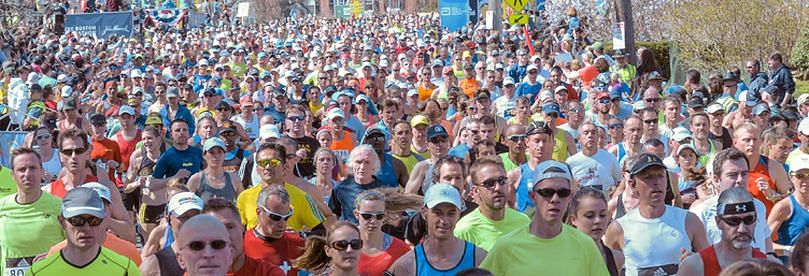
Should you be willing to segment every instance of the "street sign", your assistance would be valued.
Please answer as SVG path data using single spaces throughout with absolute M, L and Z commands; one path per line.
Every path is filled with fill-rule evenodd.
M 508 6 L 512 8 L 516 11 L 522 11 L 524 7 L 528 4 L 528 0 L 503 0 Z
M 517 13 L 510 15 L 508 18 L 509 24 L 514 25 L 525 25 L 528 23 L 529 15 L 521 13 Z

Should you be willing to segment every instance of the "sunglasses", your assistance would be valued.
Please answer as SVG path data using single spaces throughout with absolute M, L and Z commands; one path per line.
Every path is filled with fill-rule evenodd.
M 559 114 L 555 113 L 550 113 L 545 115 L 548 117 L 550 117 L 555 119 L 559 117 Z
M 523 134 L 518 134 L 520 135 L 513 135 L 508 137 L 509 140 L 516 143 L 516 142 L 520 142 L 526 139 L 527 136 Z
M 223 240 L 214 240 L 209 243 L 202 241 L 193 241 L 188 244 L 187 247 L 193 251 L 202 251 L 208 246 L 215 250 L 220 250 L 224 249 L 228 245 L 227 241 Z
M 543 188 L 539 189 L 536 189 L 535 192 L 541 196 L 548 199 L 552 198 L 554 195 L 558 195 L 561 198 L 566 198 L 571 195 L 571 190 L 567 188 L 564 188 L 557 190 L 549 188 Z
M 574 109 L 570 109 L 569 112 L 572 113 L 579 113 L 583 110 L 576 108 L 572 108 Z
M 611 124 L 609 125 L 609 129 L 618 129 L 623 128 L 623 125 L 619 123 L 614 123 L 616 124 Z
M 264 206 L 260 206 L 260 207 L 267 215 L 271 220 L 275 221 L 279 221 L 283 220 L 284 221 L 288 221 L 291 217 L 293 214 L 293 210 L 292 210 L 287 214 L 281 214 L 273 212 L 269 210 Z
M 607 98 L 602 99 L 598 100 L 598 103 L 603 104 L 607 104 L 611 103 L 611 100 Z
M 256 161 L 256 164 L 260 167 L 265 168 L 269 165 L 271 168 L 275 168 L 281 166 L 282 162 L 281 160 L 277 159 L 263 159 L 265 160 L 260 160 Z
M 809 173 L 798 173 L 792 172 L 794 173 L 790 173 L 790 175 L 802 180 L 805 179 L 809 179 Z
M 502 176 L 494 178 L 485 180 L 478 185 L 487 189 L 491 189 L 495 188 L 499 183 L 500 186 L 504 186 L 506 185 L 507 177 L 506 176 Z
M 383 136 L 375 136 L 373 137 L 369 137 L 368 140 L 372 142 L 383 142 L 385 141 L 385 137 Z
M 648 120 L 643 120 L 643 123 L 646 124 L 653 124 L 658 122 L 658 119 L 650 119 Z
M 42 141 L 42 140 L 46 140 L 51 139 L 52 136 L 47 134 L 46 135 L 42 135 L 36 136 L 36 139 Z
M 80 227 L 86 225 L 84 224 L 88 224 L 93 227 L 100 225 L 103 221 L 103 218 L 94 217 L 94 216 L 85 217 L 81 217 L 77 216 L 77 217 L 66 218 L 67 222 L 71 224 L 72 226 L 76 227 Z
M 61 149 L 60 152 L 65 155 L 67 156 L 80 155 L 86 152 L 87 150 L 87 148 L 75 148 L 73 149 Z
M 363 241 L 360 239 L 355 239 L 351 240 L 341 240 L 332 242 L 330 246 L 335 249 L 339 251 L 343 251 L 347 249 L 349 246 L 354 250 L 360 250 L 363 246 Z
M 644 99 L 645 102 L 650 103 L 656 103 L 662 100 L 659 98 L 652 98 L 650 99 Z
M 287 117 L 287 119 L 293 122 L 295 122 L 304 121 L 306 117 L 302 115 L 298 115 L 300 116 L 293 116 Z
M 372 219 L 373 218 L 377 220 L 377 221 L 381 221 L 385 217 L 385 213 L 384 212 L 382 213 L 360 213 L 360 215 L 364 220 L 368 221 Z
M 742 223 L 746 225 L 750 225 L 754 224 L 756 220 L 756 216 L 754 215 L 746 215 L 748 216 L 740 217 L 720 217 L 720 219 L 730 226 L 735 227 Z

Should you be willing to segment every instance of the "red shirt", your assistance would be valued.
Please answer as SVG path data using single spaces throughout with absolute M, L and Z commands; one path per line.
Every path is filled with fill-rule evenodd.
M 60 198 L 64 198 L 67 192 L 65 185 L 61 177 L 50 184 L 50 193 Z M 85 176 L 84 183 L 74 183 L 74 186 L 77 187 L 83 184 L 91 182 L 97 182 L 98 178 L 91 174 Z
M 300 256 L 303 252 L 306 241 L 295 232 L 285 232 L 280 239 L 270 241 L 263 238 L 259 238 L 256 234 L 255 229 L 251 229 L 245 232 L 244 243 L 244 251 L 246 256 L 260 260 L 266 260 L 273 264 L 277 265 L 280 269 L 290 276 L 298 275 L 298 270 L 293 268 L 291 260 Z
M 104 138 L 101 140 L 93 140 L 92 143 L 93 147 L 90 156 L 90 160 L 93 160 L 94 162 L 99 159 L 110 160 L 115 160 L 120 166 L 122 163 L 122 158 L 118 143 L 108 138 Z M 108 171 L 110 180 L 115 180 L 115 169 L 111 168 Z
M 387 250 L 377 255 L 372 257 L 365 254 L 361 253 L 358 263 L 358 272 L 360 275 L 375 276 L 382 276 L 387 269 L 400 257 L 412 249 L 407 244 L 399 239 L 391 237 L 391 243 Z
M 234 273 L 228 273 L 227 276 L 282 276 L 286 274 L 277 266 L 265 260 L 257 260 L 246 256 L 242 268 L 238 271 Z
M 130 156 L 135 152 L 137 143 L 141 141 L 142 135 L 142 131 L 138 129 L 133 140 L 127 141 L 123 136 L 123 130 L 119 131 L 116 135 L 116 140 L 119 147 L 120 152 L 122 160 L 121 164 L 122 168 L 127 169 L 129 168 Z

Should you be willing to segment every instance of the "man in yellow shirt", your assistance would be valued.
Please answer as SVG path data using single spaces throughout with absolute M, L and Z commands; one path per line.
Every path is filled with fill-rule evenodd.
M 261 144 L 254 157 L 258 174 L 262 177 L 262 183 L 244 191 L 237 197 L 237 206 L 240 212 L 241 219 L 248 229 L 255 227 L 258 221 L 257 217 L 258 211 L 257 206 L 259 194 L 263 188 L 269 185 L 283 185 L 289 194 L 291 201 L 291 205 L 294 212 L 288 222 L 289 227 L 297 231 L 320 232 L 325 233 L 325 228 L 323 225 L 324 218 L 322 214 L 316 207 L 312 198 L 305 192 L 293 185 L 283 182 L 283 172 L 284 168 L 282 166 L 286 159 L 286 150 L 284 146 L 276 143 Z

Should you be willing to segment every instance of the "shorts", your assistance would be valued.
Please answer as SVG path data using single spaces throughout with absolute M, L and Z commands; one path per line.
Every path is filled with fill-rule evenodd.
M 121 193 L 124 206 L 127 211 L 137 211 L 141 203 L 142 189 L 138 188 L 136 189 L 130 193 L 125 193 L 122 191 Z
M 160 220 L 164 215 L 167 204 L 155 205 L 151 205 L 141 204 L 139 211 L 139 216 L 141 223 L 145 223 L 158 224 Z

